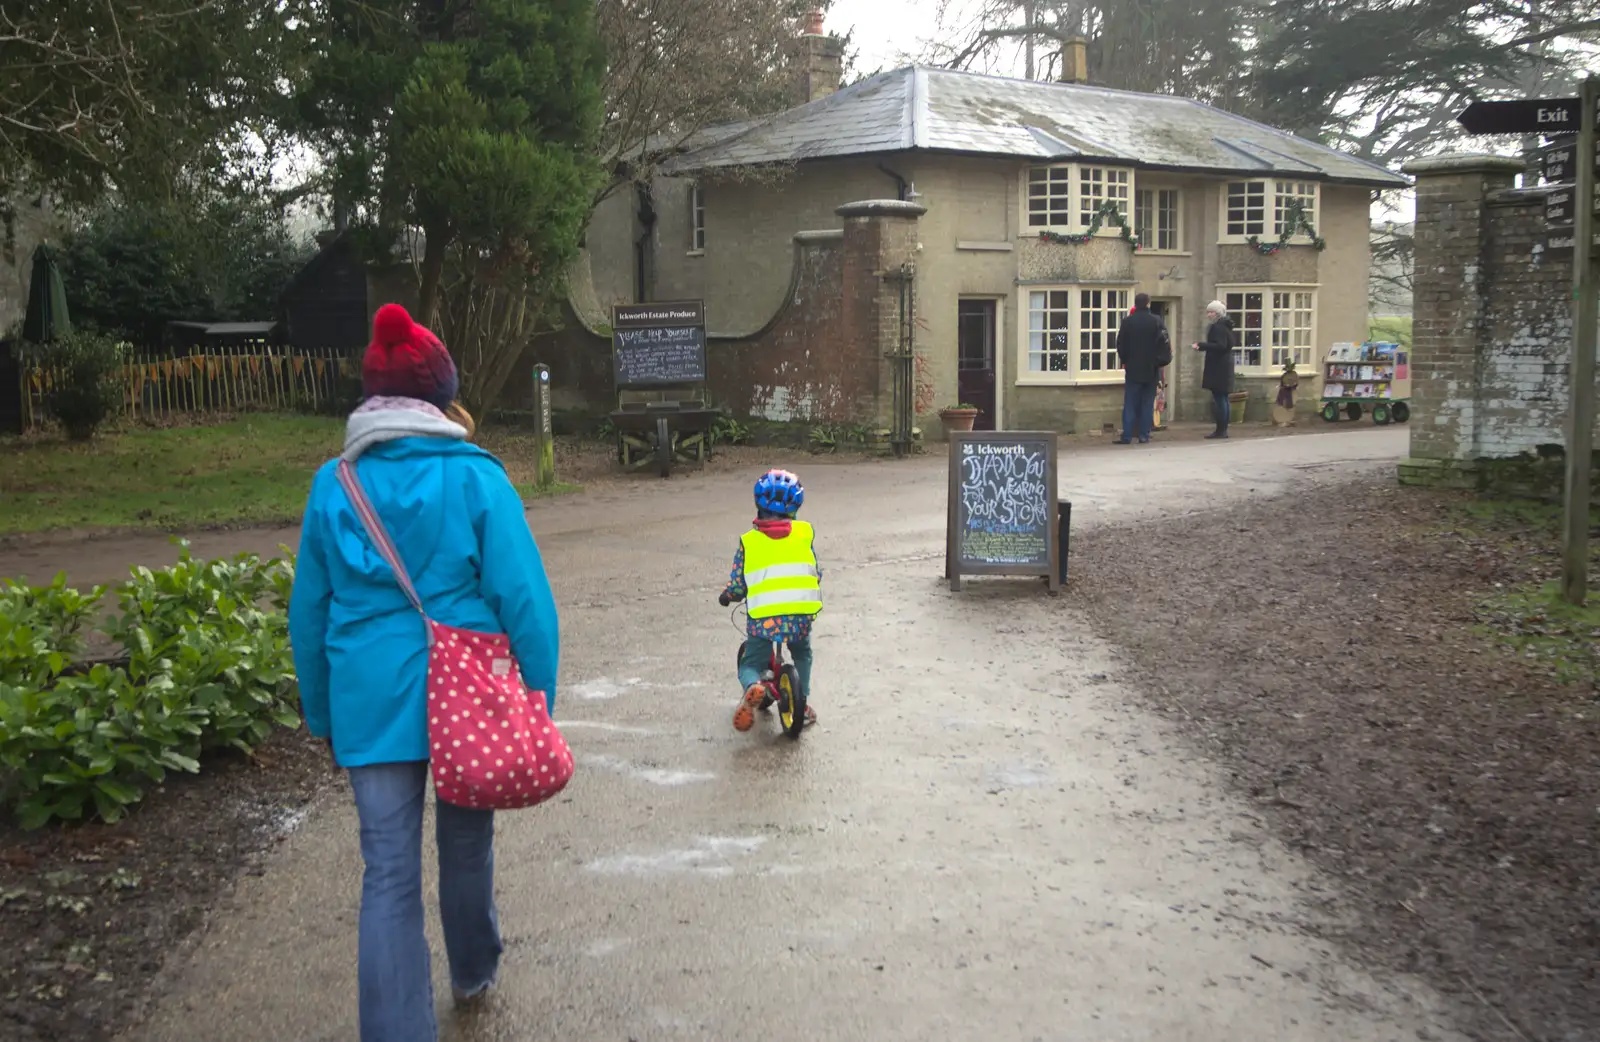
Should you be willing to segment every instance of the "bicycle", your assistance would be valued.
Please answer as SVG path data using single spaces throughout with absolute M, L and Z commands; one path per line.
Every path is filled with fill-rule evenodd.
M 785 645 L 779 641 L 773 641 L 768 667 L 761 675 L 760 682 L 766 692 L 757 710 L 766 713 L 776 704 L 782 731 L 792 740 L 798 740 L 804 728 L 816 720 L 807 707 L 807 693 L 803 690 L 795 666 L 783 660 Z M 748 634 L 747 625 L 739 620 L 742 611 L 747 619 L 747 609 L 742 601 L 734 604 L 730 617 L 733 623 L 741 633 Z M 743 659 L 749 640 L 747 635 L 740 645 L 736 657 L 736 669 Z M 725 607 L 732 603 L 725 594 L 719 596 L 719 603 Z

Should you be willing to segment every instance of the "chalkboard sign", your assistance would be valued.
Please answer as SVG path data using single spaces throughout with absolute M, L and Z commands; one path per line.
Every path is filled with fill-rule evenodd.
M 618 306 L 614 309 L 613 340 L 613 366 L 617 388 L 664 386 L 706 382 L 706 344 L 703 307 L 700 301 Z
M 1050 432 L 984 432 L 980 433 L 953 433 L 950 440 L 947 574 L 952 590 L 960 590 L 962 575 L 1045 576 L 1053 593 L 1059 588 L 1057 473 L 1057 435 Z
M 705 334 L 703 329 L 691 327 L 615 329 L 613 335 L 614 378 L 617 386 L 624 387 L 700 383 L 706 380 Z

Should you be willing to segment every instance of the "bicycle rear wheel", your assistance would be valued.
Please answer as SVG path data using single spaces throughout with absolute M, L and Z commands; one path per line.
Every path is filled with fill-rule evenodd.
M 806 711 L 806 693 L 802 690 L 796 669 L 791 664 L 784 664 L 781 669 L 777 682 L 779 693 L 778 701 L 779 717 L 783 731 L 792 739 L 798 739 L 805 725 Z

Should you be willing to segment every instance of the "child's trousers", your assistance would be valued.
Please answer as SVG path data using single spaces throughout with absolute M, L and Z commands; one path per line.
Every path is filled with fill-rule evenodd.
M 767 670 L 772 652 L 772 641 L 756 638 L 748 638 L 744 646 L 744 651 L 739 661 L 738 674 L 742 692 L 759 682 L 763 673 Z M 802 692 L 809 700 L 810 694 L 810 679 L 813 657 L 808 637 L 788 643 L 788 648 L 799 677 Z

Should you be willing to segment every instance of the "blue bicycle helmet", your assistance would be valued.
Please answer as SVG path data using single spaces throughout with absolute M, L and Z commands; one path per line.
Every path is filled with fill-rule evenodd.
M 775 469 L 767 472 L 756 481 L 754 488 L 754 498 L 758 510 L 785 516 L 792 516 L 800 510 L 804 500 L 804 489 L 797 476 L 787 471 Z

